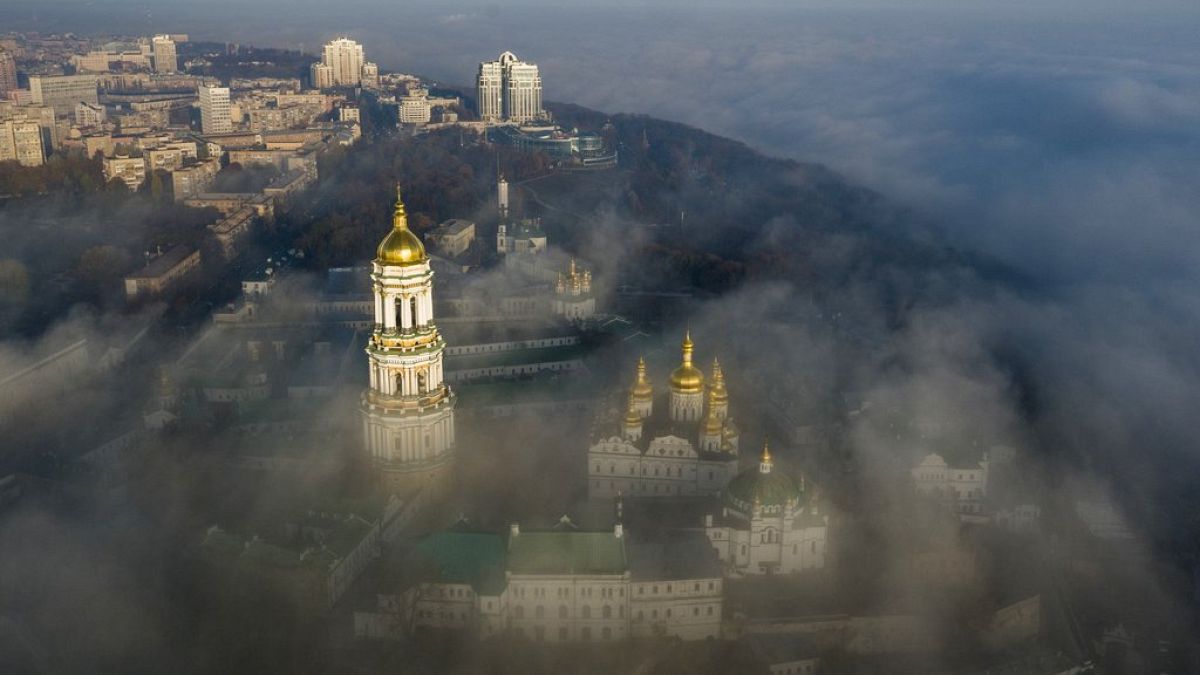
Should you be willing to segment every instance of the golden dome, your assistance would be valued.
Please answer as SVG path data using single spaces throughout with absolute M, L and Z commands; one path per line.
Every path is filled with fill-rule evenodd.
M 634 400 L 631 396 L 624 421 L 627 426 L 638 426 L 642 423 L 642 419 L 637 410 L 634 403 Z
M 704 377 L 702 372 L 692 364 L 692 356 L 694 345 L 688 332 L 682 344 L 682 364 L 672 372 L 670 380 L 672 389 L 680 393 L 698 393 L 702 391 L 704 383 Z
M 710 410 L 705 419 L 704 426 L 704 436 L 719 436 L 722 431 L 722 425 L 721 421 L 710 408 Z
M 380 244 L 377 250 L 376 262 L 385 265 L 398 265 L 402 266 L 420 264 L 428 260 L 424 247 L 419 238 L 408 228 L 406 211 L 400 196 L 399 187 L 397 187 L 397 197 L 393 217 L 393 228 Z
M 717 359 L 714 357 L 712 369 L 712 383 L 710 387 L 710 402 L 714 402 L 718 404 L 724 404 L 728 402 L 728 392 L 726 388 L 723 372 Z
M 647 372 L 644 357 L 639 358 L 637 368 L 637 378 L 631 392 L 633 399 L 639 401 L 645 401 L 653 399 L 653 388 L 647 376 Z

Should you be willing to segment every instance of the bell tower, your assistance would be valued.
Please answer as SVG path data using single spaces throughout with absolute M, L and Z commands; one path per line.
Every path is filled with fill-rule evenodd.
M 437 478 L 452 457 L 455 446 L 454 395 L 443 379 L 444 342 L 433 321 L 432 276 L 429 259 L 419 238 L 408 227 L 405 208 L 398 189 L 391 231 L 379 245 L 371 274 L 374 299 L 374 325 L 366 350 L 369 367 L 369 386 L 361 397 L 366 450 L 382 481 L 390 488 L 403 491 L 416 488 Z

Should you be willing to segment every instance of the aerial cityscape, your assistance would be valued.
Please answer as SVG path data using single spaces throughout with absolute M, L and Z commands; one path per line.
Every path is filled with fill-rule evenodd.
M 1164 675 L 1200 672 L 1200 454 L 1189 421 L 1200 404 L 1198 344 L 1200 50 L 1186 38 L 1200 13 L 1167 1 L 1136 20 L 1108 4 L 1081 29 L 1074 0 L 1043 10 L 851 8 L 654 4 L 638 7 L 398 7 L 351 0 L 361 16 L 266 1 L 204 12 L 167 0 L 136 8 L 65 1 L 59 5 L 18 2 L 0 31 L 0 615 L 0 673 L 627 673 Z

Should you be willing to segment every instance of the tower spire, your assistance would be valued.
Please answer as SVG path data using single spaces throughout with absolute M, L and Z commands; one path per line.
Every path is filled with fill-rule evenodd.
M 407 229 L 407 217 L 405 205 L 402 199 L 400 182 L 396 182 L 396 199 L 393 214 L 393 228 L 399 230 Z
M 764 474 L 771 472 L 773 465 L 772 457 L 766 440 L 764 440 L 764 446 L 760 460 L 759 471 Z

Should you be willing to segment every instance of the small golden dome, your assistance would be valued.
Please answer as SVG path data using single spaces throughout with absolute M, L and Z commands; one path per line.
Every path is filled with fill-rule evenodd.
M 705 419 L 704 426 L 704 435 L 707 436 L 713 437 L 721 435 L 722 429 L 722 425 L 721 421 L 710 408 L 710 410 Z
M 408 228 L 406 211 L 397 186 L 397 197 L 393 217 L 393 228 L 380 244 L 377 250 L 376 262 L 385 265 L 398 265 L 403 266 L 423 263 L 428 260 L 424 247 L 419 238 Z
M 631 390 L 632 398 L 638 401 L 645 401 L 653 399 L 653 387 L 647 376 L 647 371 L 644 357 L 639 358 L 637 368 L 637 378 L 634 385 Z
M 633 398 L 631 396 L 624 421 L 626 425 L 631 427 L 638 426 L 642 423 L 642 419 L 635 406 Z
M 692 356 L 694 345 L 688 332 L 685 336 L 682 346 L 682 364 L 672 372 L 670 380 L 672 389 L 680 393 L 698 393 L 702 391 L 704 383 L 704 377 L 702 372 L 692 364 Z

